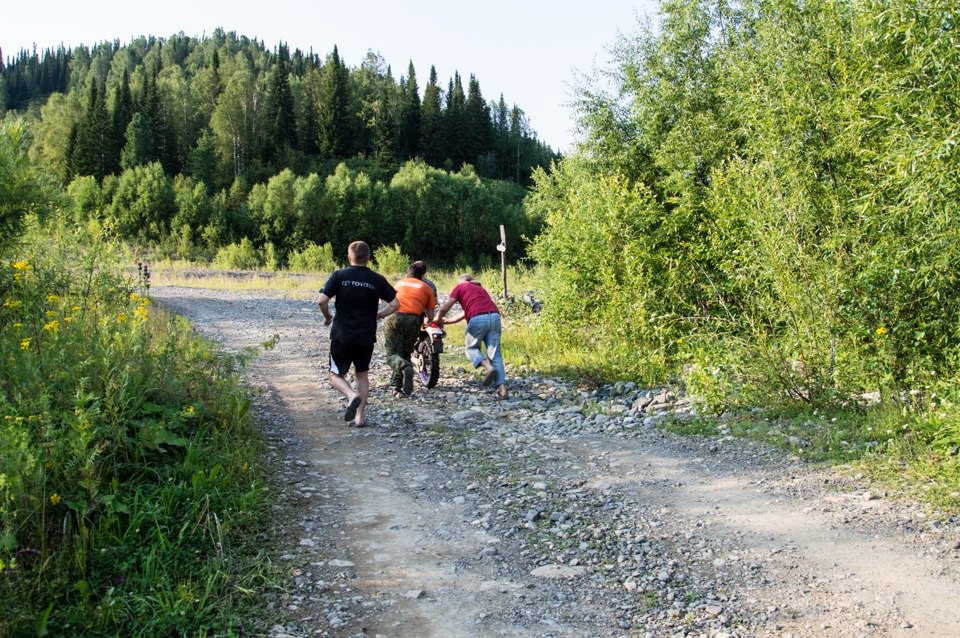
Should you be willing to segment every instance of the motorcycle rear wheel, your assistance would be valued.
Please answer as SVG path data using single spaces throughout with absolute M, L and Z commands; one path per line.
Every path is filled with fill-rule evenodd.
M 432 388 L 436 386 L 439 380 L 440 366 L 439 355 L 434 353 L 432 341 L 428 335 L 420 338 L 416 344 L 412 358 L 412 362 L 419 378 L 422 384 L 428 388 Z

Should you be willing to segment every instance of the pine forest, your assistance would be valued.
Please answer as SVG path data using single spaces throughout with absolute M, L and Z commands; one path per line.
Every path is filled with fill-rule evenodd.
M 538 227 L 523 214 L 522 201 L 534 170 L 559 158 L 530 128 L 522 108 L 503 99 L 486 101 L 475 76 L 440 79 L 432 67 L 423 87 L 412 62 L 397 77 L 388 62 L 372 51 L 353 69 L 334 50 L 326 56 L 289 49 L 282 43 L 271 49 L 261 42 L 218 29 L 208 38 L 142 36 L 125 45 L 118 41 L 38 52 L 22 51 L 0 66 L 0 112 L 19 113 L 36 122 L 31 153 L 67 185 L 77 221 L 96 218 L 113 225 L 123 237 L 153 244 L 161 255 L 208 262 L 220 253 L 226 265 L 250 265 L 237 258 L 239 245 L 252 248 L 254 266 L 286 267 L 289 256 L 329 243 L 337 246 L 363 235 L 373 246 L 396 245 L 405 252 L 444 262 L 476 263 L 480 237 L 506 224 L 513 236 L 534 236 Z M 522 244 L 516 241 L 513 258 L 521 256 Z

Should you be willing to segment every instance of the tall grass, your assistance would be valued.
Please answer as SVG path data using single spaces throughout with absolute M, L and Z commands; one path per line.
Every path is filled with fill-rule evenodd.
M 219 354 L 194 334 L 187 323 L 151 305 L 143 269 L 132 279 L 111 246 L 102 242 L 80 250 L 75 236 L 62 232 L 51 235 L 32 235 L 17 258 L 0 263 L 0 597 L 5 611 L 0 617 L 0 635 L 228 635 L 239 632 L 241 608 L 252 603 L 262 574 L 256 539 L 263 523 L 265 490 L 259 456 L 262 447 L 237 377 L 245 358 Z

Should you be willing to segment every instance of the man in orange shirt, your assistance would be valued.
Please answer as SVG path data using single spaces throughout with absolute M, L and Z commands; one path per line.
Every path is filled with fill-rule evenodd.
M 394 396 L 398 398 L 408 396 L 413 393 L 413 379 L 414 373 L 410 358 L 419 335 L 425 314 L 428 322 L 432 322 L 437 302 L 433 289 L 422 280 L 425 273 L 423 262 L 413 262 L 408 269 L 406 277 L 394 285 L 400 305 L 399 310 L 384 321 L 385 345 L 387 362 L 393 370 L 390 381 Z

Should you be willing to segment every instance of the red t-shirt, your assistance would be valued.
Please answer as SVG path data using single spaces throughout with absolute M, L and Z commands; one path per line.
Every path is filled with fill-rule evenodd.
M 451 292 L 449 296 L 458 301 L 465 314 L 467 323 L 475 316 L 481 314 L 491 312 L 499 314 L 499 310 L 496 304 L 485 289 L 477 282 L 466 281 L 458 284 Z

